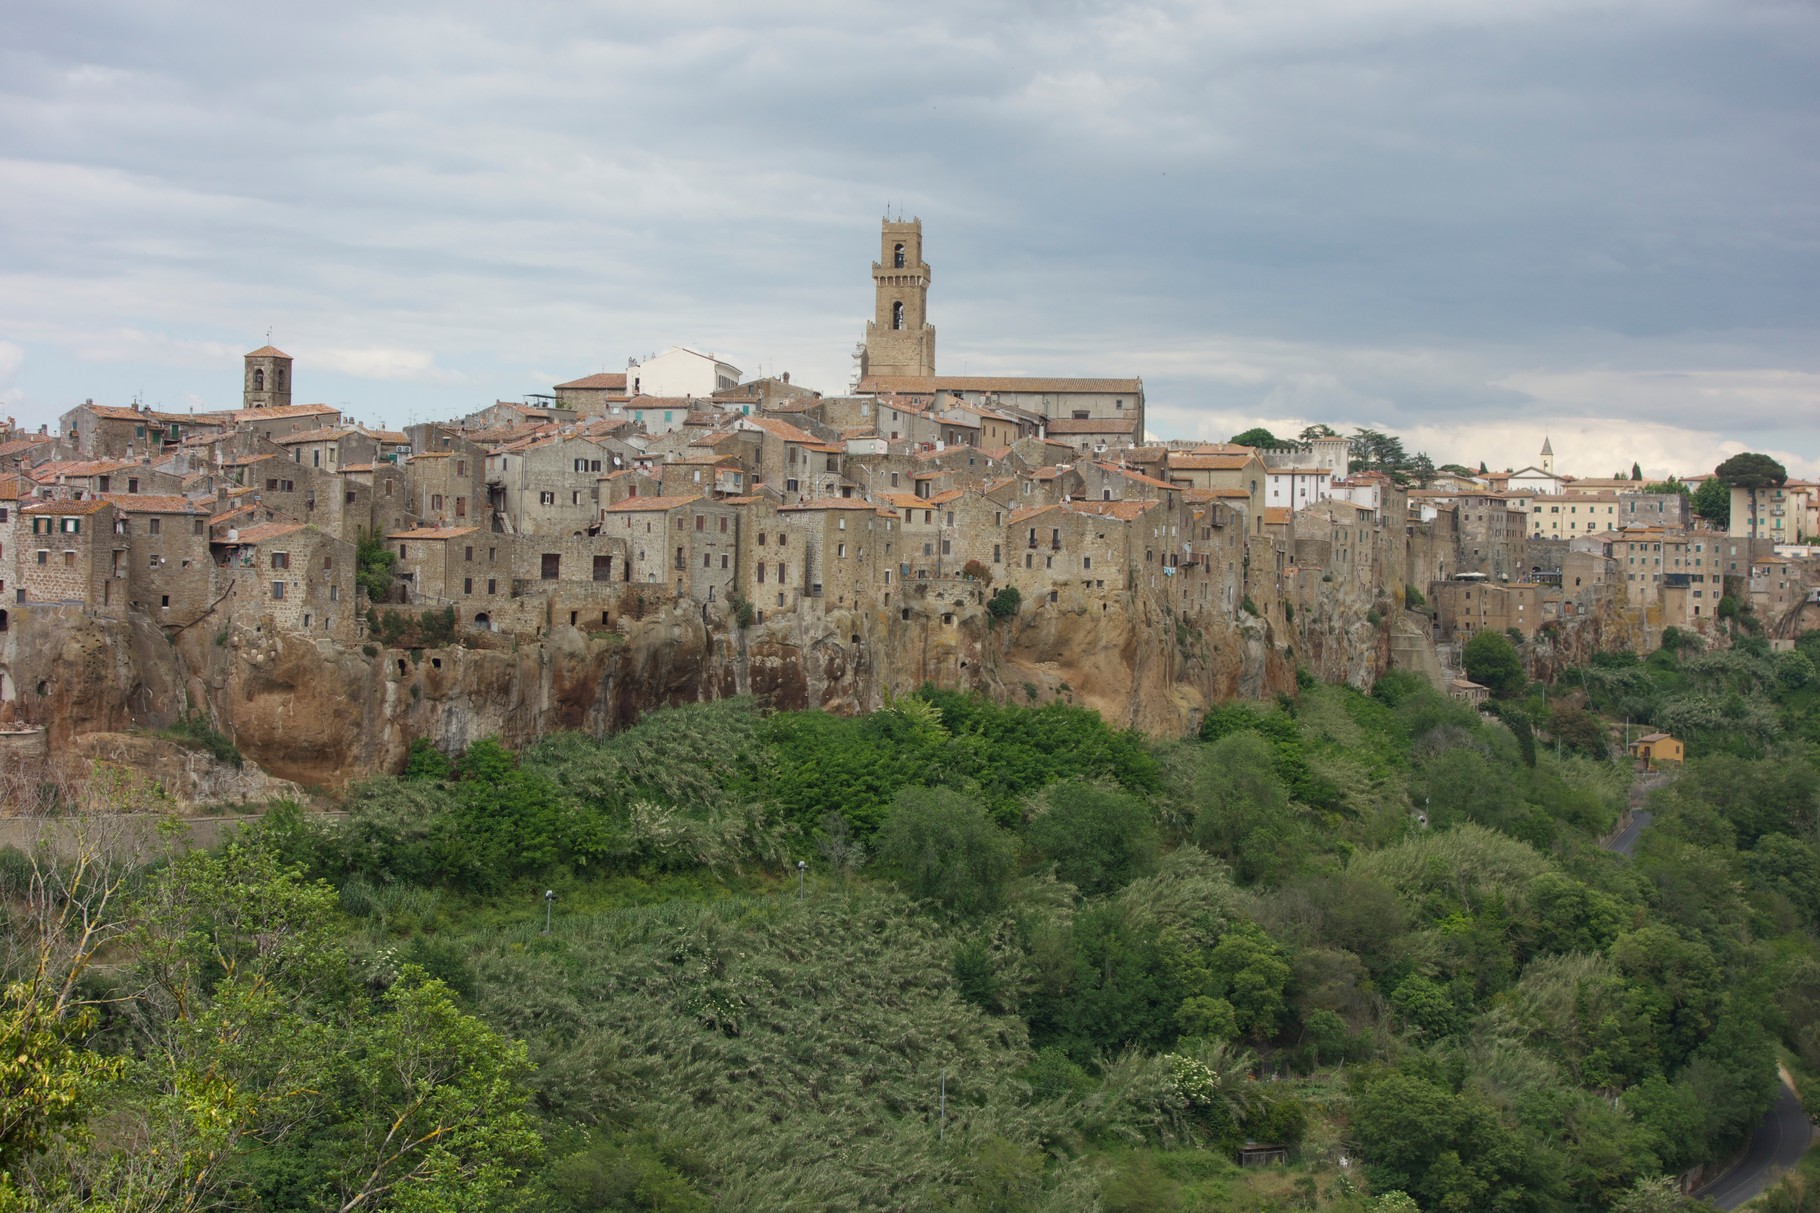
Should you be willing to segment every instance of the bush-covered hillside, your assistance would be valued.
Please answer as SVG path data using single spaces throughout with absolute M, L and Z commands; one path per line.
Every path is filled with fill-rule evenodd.
M 1097 1210 L 1658 1210 L 1684 1206 L 1658 1179 L 1730 1155 L 1774 1098 L 1777 1056 L 1820 1067 L 1820 866 L 1806 681 L 1690 657 L 1589 670 L 1581 695 L 1609 710 L 1615 695 L 1733 694 L 1774 726 L 1711 729 L 1684 775 L 1654 796 L 1658 817 L 1632 862 L 1597 847 L 1625 807 L 1629 770 L 1604 758 L 1600 718 L 1557 696 L 1494 720 L 1394 674 L 1370 694 L 1316 686 L 1291 702 L 1218 708 L 1193 738 L 1155 745 L 1066 705 L 1023 710 L 926 690 L 864 718 L 762 713 L 743 700 L 659 712 L 608 740 L 559 735 L 516 755 L 486 740 L 451 758 L 420 745 L 403 775 L 356 786 L 339 821 L 281 809 L 227 850 L 123 868 L 14 855 L 0 869 L 11 917 L 0 1090 L 0 1209 Z M 1247 1140 L 1289 1147 L 1289 1167 L 1241 1172 L 1236 1153 Z M 1593 722 L 1593 739 L 1555 749 L 1577 710 Z

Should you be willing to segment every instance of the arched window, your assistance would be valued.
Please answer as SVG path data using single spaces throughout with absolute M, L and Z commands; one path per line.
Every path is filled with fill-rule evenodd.
M 904 304 L 900 301 L 895 301 L 892 306 L 892 330 L 903 330 L 905 326 L 904 315 Z
M 906 263 L 905 256 L 905 246 L 901 243 L 897 243 L 894 249 L 894 268 L 904 268 Z
M 285 390 L 285 381 L 286 371 L 281 367 L 274 370 L 275 377 L 274 386 L 276 390 L 281 391 Z
M 261 391 L 265 389 L 265 373 L 263 368 L 255 368 L 253 375 L 253 382 L 254 390 Z

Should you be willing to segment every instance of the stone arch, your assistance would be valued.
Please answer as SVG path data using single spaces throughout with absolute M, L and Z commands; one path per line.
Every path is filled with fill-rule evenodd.
M 904 304 L 901 300 L 892 302 L 892 319 L 891 326 L 893 330 L 903 330 L 905 326 Z
M 490 613 L 483 611 L 476 613 L 473 618 L 473 623 L 475 626 L 485 630 L 491 631 L 491 626 Z
M 906 251 L 905 246 L 902 242 L 894 244 L 894 252 L 893 267 L 900 269 L 905 268 L 906 262 Z
M 265 387 L 265 372 L 263 368 L 255 368 L 253 372 L 253 385 L 255 391 L 262 391 Z

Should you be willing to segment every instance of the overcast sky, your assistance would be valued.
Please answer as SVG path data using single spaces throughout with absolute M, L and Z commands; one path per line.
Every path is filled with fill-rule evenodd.
M 1820 12 L 1813 2 L 1338 0 L 1130 4 L 815 0 L 285 5 L 14 0 L 0 45 L 0 403 L 34 427 L 85 398 L 187 409 L 238 404 L 241 354 L 270 340 L 296 357 L 296 393 L 386 423 L 453 415 L 685 342 L 829 392 L 844 391 L 872 300 L 868 275 L 885 209 L 923 218 L 940 373 L 1143 376 L 1156 434 L 1219 439 L 1259 422 L 1293 434 L 1310 421 L 1388 428 L 1437 458 L 1522 467 L 1548 433 L 1565 471 L 1703 471 L 1737 449 L 1769 450 L 1807 475 L 1820 475 Z

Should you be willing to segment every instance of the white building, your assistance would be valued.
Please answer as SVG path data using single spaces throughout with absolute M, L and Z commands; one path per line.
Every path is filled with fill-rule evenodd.
M 741 370 L 716 355 L 677 345 L 642 360 L 630 360 L 626 374 L 626 390 L 631 397 L 690 398 L 707 399 L 716 391 L 734 388 L 740 384 Z

